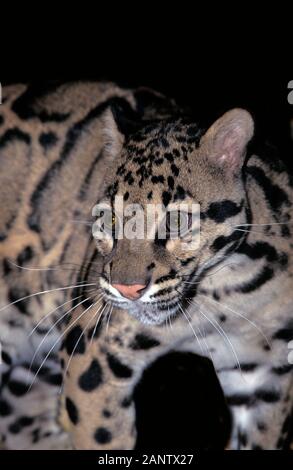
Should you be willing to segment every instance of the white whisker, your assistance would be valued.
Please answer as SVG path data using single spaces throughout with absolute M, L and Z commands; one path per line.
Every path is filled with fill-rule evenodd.
M 22 271 L 33 271 L 31 272 L 37 271 L 35 272 L 44 271 L 65 271 L 73 273 L 71 274 L 76 274 L 81 273 L 85 268 L 86 267 L 70 262 L 62 263 L 58 265 L 47 267 L 36 266 L 32 266 L 28 267 L 22 266 L 9 259 L 8 258 L 8 262 L 13 266 L 17 268 Z M 93 269 L 92 268 L 93 273 L 98 275 L 101 273 L 100 272 Z M 17 276 L 21 275 L 21 272 L 19 272 L 14 275 Z M 98 264 L 100 263 L 95 263 L 91 261 L 91 264 Z M 81 283 L 85 281 L 81 281 L 80 283 Z
M 77 288 L 81 287 L 94 286 L 97 284 L 95 283 L 90 283 L 86 284 L 78 285 L 73 285 L 65 287 L 51 289 L 42 291 L 32 294 L 25 296 L 0 308 L 0 312 L 11 306 L 16 304 L 22 301 L 35 296 L 49 293 L 53 292 L 60 291 Z
M 173 331 L 173 326 L 171 321 L 171 317 L 169 307 L 169 305 L 167 306 L 168 310 L 168 318 L 171 331 L 172 329 Z
M 180 309 L 187 321 L 197 341 L 200 347 L 202 354 L 204 355 L 203 349 L 198 337 L 189 319 L 185 313 L 180 303 L 180 301 L 178 304 Z
M 52 346 L 39 367 L 32 381 L 28 390 L 29 391 L 30 391 L 35 381 L 38 374 L 42 368 L 48 358 L 58 343 L 63 337 L 78 320 L 91 308 L 98 303 L 100 299 L 98 301 L 93 303 L 84 311 L 67 327 L 59 338 L 54 342 L 53 346 Z M 90 299 L 85 299 L 88 300 Z M 75 308 L 77 307 L 76 305 Z
M 42 345 L 51 332 L 56 326 L 58 324 L 71 312 L 84 303 L 89 300 L 90 300 L 91 296 L 89 296 L 89 297 L 83 300 L 63 314 L 50 328 L 42 339 L 34 353 L 33 358 L 32 358 L 29 371 L 30 371 L 33 364 L 35 358 Z
M 91 336 L 91 338 L 89 346 L 90 347 L 93 341 L 94 335 L 95 337 L 96 330 L 100 321 L 101 318 L 108 304 L 108 303 L 103 304 L 98 309 L 96 312 L 96 314 L 98 314 L 102 307 L 102 310 L 95 324 L 95 326 L 93 332 Z
M 202 339 L 205 345 L 206 351 L 207 351 L 207 355 L 209 355 L 212 362 L 213 362 L 213 357 L 208 345 L 206 339 L 205 335 L 203 334 L 200 327 L 198 325 L 197 328 Z M 191 321 L 192 320 L 190 314 L 189 316 L 187 310 L 186 313 L 189 317 Z
M 246 317 L 242 314 L 241 313 L 234 310 L 225 304 L 214 299 L 209 297 L 209 296 L 203 294 L 199 294 L 201 295 L 207 299 L 227 309 L 233 313 L 239 316 L 255 327 L 257 331 L 261 334 L 267 343 L 270 348 L 271 348 L 271 345 L 267 337 L 263 332 L 258 325 L 251 320 Z
M 106 332 L 108 332 L 108 331 L 110 320 L 111 315 L 113 311 L 113 305 L 111 309 L 110 307 L 110 310 L 108 316 L 106 328 Z
M 280 234 L 272 234 L 258 231 L 252 230 L 248 230 L 237 228 L 234 230 L 237 231 L 248 233 L 257 234 L 262 235 L 268 237 L 282 237 L 282 235 Z
M 78 296 L 70 299 L 52 310 L 43 317 L 41 319 L 32 330 L 29 334 L 28 337 L 29 338 L 39 326 L 43 321 L 44 321 L 56 311 L 69 303 L 70 303 L 77 299 L 82 297 L 84 295 L 82 294 Z M 96 289 L 92 289 L 90 292 L 95 290 Z
M 228 263 L 218 269 L 214 272 L 210 274 L 205 275 L 205 277 L 203 278 L 211 277 L 213 276 L 224 268 L 229 266 L 238 265 L 237 263 Z M 183 281 L 183 283 L 188 284 L 198 284 L 203 281 Z
M 193 301 L 192 303 L 194 303 L 197 307 L 199 311 L 212 325 L 224 339 L 230 346 L 231 349 L 236 360 L 237 366 L 242 373 L 241 368 L 241 367 L 237 354 L 233 345 L 229 338 L 223 329 L 216 320 L 213 321 L 204 314 L 200 308 L 197 302 Z
M 263 224 L 265 223 L 252 224 L 246 223 L 235 225 L 229 225 L 234 228 L 234 227 L 251 226 L 263 226 L 280 225 L 292 225 L 292 222 L 270 222 L 272 223 Z
M 69 264 L 73 264 L 74 263 L 64 263 L 59 265 L 59 266 L 53 267 L 37 267 L 31 266 L 33 267 L 28 267 L 22 266 L 9 259 L 8 258 L 8 262 L 15 267 L 16 267 L 22 270 L 33 271 L 41 271 L 68 270 L 72 271 L 72 270 L 76 269 L 77 270 L 82 268 L 74 264 L 75 268 L 63 268 L 59 267 L 63 265 Z
M 62 384 L 60 388 L 59 393 L 62 393 L 63 386 L 66 375 L 70 365 L 72 359 L 76 349 L 81 339 L 84 335 L 87 329 L 91 323 L 95 318 L 99 310 L 97 310 L 86 325 L 79 337 L 73 349 L 64 371 L 63 374 Z M 97 304 L 101 299 L 100 297 L 100 299 L 93 305 L 97 305 Z

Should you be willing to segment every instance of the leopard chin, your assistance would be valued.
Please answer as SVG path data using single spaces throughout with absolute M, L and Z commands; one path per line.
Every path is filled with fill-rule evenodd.
M 180 311 L 178 303 L 170 303 L 164 302 L 164 304 L 157 302 L 145 302 L 137 300 L 138 301 L 123 302 L 115 301 L 111 301 L 112 305 L 118 309 L 126 311 L 133 317 L 143 324 L 148 325 L 160 325 L 164 323 L 167 319 L 171 317 L 175 317 Z

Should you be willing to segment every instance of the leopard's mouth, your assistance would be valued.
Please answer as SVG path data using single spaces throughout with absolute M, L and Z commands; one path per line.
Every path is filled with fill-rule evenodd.
M 120 308 L 126 309 L 130 314 L 141 322 L 146 324 L 159 325 L 165 322 L 169 317 L 173 317 L 178 313 L 179 309 L 178 302 L 169 303 L 155 302 L 141 302 L 138 301 L 130 303 L 127 307 L 121 305 Z
M 159 300 L 151 302 L 147 302 L 140 299 L 136 300 L 124 300 L 116 298 L 108 291 L 104 289 L 105 300 L 111 303 L 111 305 L 117 308 L 122 310 L 126 310 L 129 314 L 145 324 L 160 324 L 166 321 L 170 317 L 176 316 L 180 309 L 179 304 L 179 298 L 174 299 L 174 298 L 170 301 L 163 300 Z
M 114 307 L 122 310 L 126 310 L 129 314 L 145 324 L 160 324 L 166 321 L 170 317 L 176 316 L 180 309 L 180 305 L 181 297 L 179 292 L 176 287 L 172 291 L 172 293 L 164 294 L 160 297 L 160 290 L 154 295 L 144 295 L 137 299 L 129 299 L 115 292 L 105 276 L 100 278 L 100 287 L 103 293 L 104 300 L 109 303 Z

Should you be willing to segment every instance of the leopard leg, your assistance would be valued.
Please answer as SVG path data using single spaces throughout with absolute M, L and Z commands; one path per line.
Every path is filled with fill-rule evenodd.
M 285 442 L 286 434 L 289 430 L 289 422 L 292 409 L 292 378 L 290 365 L 284 365 L 269 369 L 266 367 L 256 367 L 241 373 L 236 369 L 219 372 L 219 378 L 225 393 L 227 401 L 231 409 L 233 422 L 232 433 L 229 447 L 232 449 L 250 449 L 259 450 L 282 449 Z
M 104 324 L 94 332 L 95 338 L 91 341 L 94 326 L 85 332 L 85 323 L 76 324 L 67 337 L 61 354 L 64 361 L 64 402 L 71 424 L 70 431 L 74 449 L 133 449 L 136 440 L 135 417 L 135 408 L 132 397 L 135 386 L 139 380 L 143 371 L 151 361 L 165 352 L 167 346 L 162 344 L 161 339 L 155 336 L 158 332 L 144 328 L 141 324 L 129 318 L 129 314 L 121 311 L 113 312 L 111 321 L 109 325 Z M 78 346 L 76 345 L 82 331 L 84 332 Z
M 76 449 L 117 449 L 122 450 L 133 449 L 136 441 L 135 418 L 135 411 L 133 402 L 131 396 L 134 385 L 133 381 L 124 382 L 120 384 L 108 382 L 99 385 L 99 389 L 87 390 L 93 386 L 93 381 L 86 379 L 84 374 L 83 379 L 85 388 L 76 390 L 69 391 L 72 384 L 70 379 L 66 386 L 65 406 L 71 423 L 70 433 L 72 438 L 73 447 Z M 93 359 L 88 368 L 84 373 L 88 375 L 96 374 L 95 368 L 99 367 L 97 360 Z M 108 380 L 107 374 L 103 373 L 103 379 Z
M 68 436 L 58 424 L 56 418 L 57 414 L 58 392 L 59 387 L 57 385 L 58 375 L 53 369 L 52 365 L 47 365 L 46 374 L 42 374 L 40 377 L 34 378 L 34 372 L 28 370 L 28 366 L 21 366 L 17 365 L 6 372 L 2 383 L 0 405 L 0 431 L 4 448 L 13 450 L 20 449 L 29 449 L 33 450 L 40 449 L 65 449 L 69 448 L 69 441 Z M 34 379 L 33 386 L 30 385 Z
M 2 349 L 2 363 L 0 367 L 1 382 L 0 393 L 0 431 L 2 446 L 7 449 L 68 449 L 69 443 L 68 435 L 57 422 L 58 404 L 60 381 L 60 364 L 54 349 L 43 364 L 44 359 L 58 338 L 58 334 L 53 331 L 45 338 L 48 328 L 39 328 L 30 335 L 34 325 L 30 320 L 29 316 L 21 315 L 15 310 L 11 310 L 6 316 L 2 315 L 0 337 Z

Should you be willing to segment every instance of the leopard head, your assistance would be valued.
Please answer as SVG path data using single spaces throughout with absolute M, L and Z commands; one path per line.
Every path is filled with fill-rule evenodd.
M 247 111 L 240 109 L 233 109 L 222 116 L 204 133 L 194 123 L 182 118 L 171 118 L 146 124 L 126 137 L 121 131 L 111 111 L 107 111 L 105 118 L 106 151 L 109 164 L 102 194 L 97 206 L 101 210 L 97 220 L 103 218 L 103 224 L 98 225 L 103 236 L 96 237 L 97 248 L 104 261 L 99 283 L 105 298 L 118 308 L 122 308 L 145 324 L 161 324 L 169 316 L 177 314 L 188 296 L 195 295 L 198 282 L 208 271 L 232 252 L 246 234 L 234 228 L 247 222 L 249 209 L 244 186 L 243 171 L 247 145 L 253 135 L 253 119 Z

